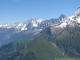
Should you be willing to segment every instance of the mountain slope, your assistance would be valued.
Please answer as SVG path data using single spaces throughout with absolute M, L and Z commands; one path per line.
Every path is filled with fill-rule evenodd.
M 24 47 L 29 41 L 24 39 L 18 39 L 20 40 L 16 40 L 6 45 L 0 47 L 0 60 L 5 60 L 11 56 L 12 56 L 18 51 Z
M 79 24 L 80 16 L 80 6 L 71 16 L 65 18 L 65 20 L 64 18 L 60 24 L 51 25 L 47 28 L 40 32 L 37 36 L 41 37 L 49 41 L 49 42 L 53 42 L 54 45 L 58 47 L 62 50 L 64 55 L 67 57 L 74 57 L 78 58 L 76 57 L 80 58 L 80 22 Z
M 80 58 L 56 58 L 53 60 L 80 60 Z
M 59 52 L 58 48 L 54 47 L 52 44 L 45 40 L 41 38 L 36 38 L 26 46 L 24 47 L 26 48 L 24 48 L 17 53 L 17 54 L 7 60 L 52 60 L 57 57 L 64 57 L 60 51 Z
M 60 29 L 53 26 L 51 26 L 42 31 L 39 36 L 44 38 L 45 40 L 46 38 L 49 42 L 53 42 L 54 45 L 60 48 L 63 52 L 64 56 L 69 57 L 74 57 L 79 58 L 80 56 L 80 24 L 79 23 L 75 23 L 73 27 L 68 25 L 69 26 L 67 26 L 64 28 L 62 28 Z
M 29 31 L 31 30 L 27 31 L 15 32 L 14 33 L 14 29 L 13 31 L 12 29 L 8 31 L 1 34 L 0 35 L 1 40 L 0 41 L 1 45 L 0 46 L 2 46 L 11 42 L 18 39 L 29 39 L 30 40 L 34 38 L 36 34 L 37 34 L 41 31 L 31 31 L 33 30 Z M 4 38 L 3 39 L 3 37 L 4 37 Z
M 50 42 L 52 42 L 62 31 L 66 28 L 62 28 L 53 26 L 50 26 L 46 28 L 38 34 L 36 35 L 39 36 L 49 41 Z
M 78 26 L 74 27 L 66 27 L 64 31 L 58 36 L 57 37 L 54 41 L 54 44 L 55 42 L 57 46 L 61 48 L 64 52 L 64 56 L 65 54 L 69 56 L 67 57 L 76 57 L 80 58 L 80 27 Z

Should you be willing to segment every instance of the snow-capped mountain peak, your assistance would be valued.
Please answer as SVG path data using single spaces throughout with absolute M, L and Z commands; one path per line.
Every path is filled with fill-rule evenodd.
M 42 19 L 37 19 L 34 17 L 32 17 L 29 21 L 29 22 L 34 23 L 35 22 L 40 23 L 44 20 Z
M 69 19 L 78 23 L 80 23 L 80 7 L 78 7 L 76 11 L 69 17 L 68 16 Z
M 74 24 L 76 23 L 80 23 L 80 7 L 78 8 L 77 9 L 71 16 L 70 16 L 63 19 L 61 24 L 60 24 L 55 27 L 59 27 L 63 28 L 67 26 L 67 25 L 72 26 L 76 25 Z
M 36 18 L 34 17 L 32 17 L 31 20 L 36 20 Z
M 77 17 L 78 16 L 80 16 L 80 7 L 76 8 L 78 9 L 72 14 Z
M 25 30 L 27 30 L 26 26 L 27 25 L 19 22 L 12 24 L 0 24 L 0 28 L 8 28 L 6 29 L 14 28 L 18 30 L 22 30 L 20 31 Z
M 44 20 L 42 19 L 38 19 L 37 22 L 40 23 Z
M 62 14 L 61 14 L 59 18 L 61 20 L 63 20 L 66 16 Z
M 38 27 L 38 25 L 44 20 L 42 19 L 37 19 L 33 17 L 28 21 L 28 25 L 31 27 Z

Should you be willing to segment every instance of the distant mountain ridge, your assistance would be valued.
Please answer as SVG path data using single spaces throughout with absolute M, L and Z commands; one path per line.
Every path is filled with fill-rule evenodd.
M 0 24 L 0 28 L 5 28 L 9 29 L 12 28 L 16 29 L 20 31 L 27 30 L 33 30 L 31 29 L 36 30 L 43 30 L 45 26 L 46 27 L 47 27 L 52 24 L 57 23 L 58 23 L 66 17 L 66 16 L 62 14 L 61 16 L 60 14 L 60 17 L 56 19 L 42 20 L 44 19 L 37 19 L 33 17 L 29 20 L 25 22 L 21 23 L 22 22 L 18 22 L 13 24 Z
M 70 24 L 71 22 L 75 22 L 80 23 L 79 19 L 80 21 L 80 7 L 77 8 L 77 9 L 71 16 L 67 17 L 65 15 L 61 14 L 60 17 L 55 19 L 56 18 L 48 19 L 50 20 L 37 19 L 33 17 L 29 20 L 25 22 L 21 23 L 22 22 L 17 22 L 13 24 L 0 24 L 0 28 L 5 28 L 9 29 L 12 28 L 16 29 L 20 31 L 27 30 L 33 30 L 31 29 L 36 30 L 41 30 L 46 29 L 44 28 L 54 24 L 59 24 L 57 23 L 64 22 L 58 26 L 60 26 Z
M 41 19 L 37 19 L 33 17 L 29 20 L 26 22 L 22 22 L 24 23 L 19 22 L 12 24 L 0 24 L 0 37 L 1 41 L 0 39 L 0 45 L 4 45 L 7 44 L 12 41 L 18 39 L 22 38 L 33 39 L 35 35 L 47 27 L 53 24 L 55 24 L 61 22 L 63 18 L 64 20 L 65 16 L 66 15 L 61 15 L 59 18 L 55 19 L 45 20 Z M 24 37 L 24 35 L 25 35 L 25 36 Z M 4 37 L 4 38 L 3 39 L 3 37 Z
M 14 40 L 12 39 L 16 40 L 15 39 L 24 38 L 24 34 L 27 39 L 29 39 L 27 38 L 33 39 L 35 35 L 39 33 L 41 31 L 50 26 L 54 26 L 54 28 L 60 28 L 57 30 L 62 29 L 66 28 L 64 27 L 70 26 L 74 27 L 77 22 L 79 25 L 80 21 L 80 7 L 78 8 L 77 9 L 71 16 L 67 17 L 65 15 L 61 14 L 59 18 L 53 18 L 48 20 L 38 19 L 37 19 L 33 17 L 29 20 L 25 22 L 21 23 L 22 22 L 18 22 L 13 24 L 0 24 L 0 37 L 1 41 L 0 39 L 0 45 L 4 45 L 9 43 L 10 42 Z M 25 30 L 26 33 L 24 33 Z M 9 42 L 4 42 L 7 41 Z M 16 35 L 16 38 L 15 37 Z
M 76 10 L 71 16 L 64 18 L 62 22 L 60 22 L 62 23 L 56 26 L 57 27 L 62 27 L 63 28 L 67 26 L 67 25 L 71 26 L 75 26 L 75 23 L 80 23 L 80 8 L 79 6 Z

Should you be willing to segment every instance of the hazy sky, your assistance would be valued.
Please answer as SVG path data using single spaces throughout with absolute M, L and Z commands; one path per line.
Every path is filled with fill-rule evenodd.
M 45 20 L 46 19 L 57 18 L 62 14 L 67 15 L 65 16 L 70 16 L 80 5 L 80 0 L 0 0 L 0 23 L 14 23 L 18 21 L 23 22 L 28 20 L 32 17 L 36 17 L 37 19 L 41 18 Z

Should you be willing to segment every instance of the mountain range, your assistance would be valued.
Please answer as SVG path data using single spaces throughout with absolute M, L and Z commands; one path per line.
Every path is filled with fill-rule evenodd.
M 22 22 L 24 23 L 19 22 L 12 24 L 0 24 L 0 40 L 1 38 L 0 42 L 0 46 L 7 44 L 13 41 L 14 40 L 22 38 L 31 39 L 33 39 L 35 36 L 37 34 L 41 31 L 45 29 L 47 27 L 53 24 L 56 24 L 62 21 L 66 16 L 62 14 L 59 18 L 55 19 L 46 20 L 38 19 L 37 19 L 33 17 L 29 20 L 26 22 Z M 4 37 L 4 38 L 3 39 L 3 37 Z
M 79 23 L 80 15 L 80 6 L 75 12 L 75 13 L 71 15 L 71 16 L 64 19 L 61 24 L 53 25 L 52 25 L 40 32 L 38 36 L 39 36 L 45 39 L 50 42 L 53 42 L 54 46 L 56 46 L 60 48 L 63 52 L 64 57 L 66 54 L 66 57 L 69 57 L 74 58 L 72 57 L 76 58 L 80 58 L 80 50 L 79 52 L 80 48 L 80 44 L 79 46 L 80 42 L 80 21 Z
M 3 40 L 0 40 L 1 45 L 0 50 L 0 52 L 2 52 L 4 53 L 1 53 L 0 58 L 1 60 L 3 57 L 7 58 L 3 60 L 64 60 L 62 59 L 66 60 L 67 58 L 74 58 L 71 60 L 74 60 L 76 57 L 76 60 L 80 60 L 77 58 L 80 58 L 80 20 L 79 22 L 80 18 L 80 6 L 71 16 L 67 17 L 66 16 L 62 14 L 59 18 L 47 20 L 38 19 L 38 21 L 36 18 L 32 18 L 26 22 L 25 22 L 21 24 L 22 23 L 9 24 L 5 25 L 7 24 L 1 24 L 0 27 L 0 38 Z M 22 39 L 20 38 L 25 38 L 21 40 L 19 40 L 16 44 L 16 39 Z M 9 50 L 9 46 L 11 46 L 13 47 Z M 12 52 L 11 55 L 11 56 L 7 53 Z M 19 51 L 17 48 L 16 50 L 16 46 L 18 48 L 19 46 Z M 26 41 L 24 40 L 27 39 Z M 5 48 L 5 52 L 4 50 Z M 8 49 L 9 51 L 7 51 Z M 64 59 L 65 57 L 66 59 Z M 21 43 L 18 43 L 19 42 Z M 15 54 L 12 54 L 13 53 Z

